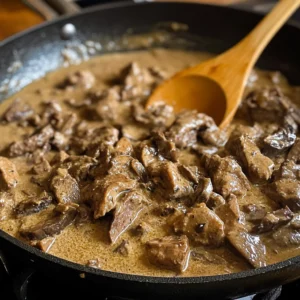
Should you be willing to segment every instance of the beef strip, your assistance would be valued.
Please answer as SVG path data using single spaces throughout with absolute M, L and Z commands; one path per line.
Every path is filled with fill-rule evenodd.
M 195 261 L 199 261 L 202 263 L 208 264 L 223 265 L 225 266 L 227 263 L 225 259 L 219 255 L 214 253 L 210 253 L 210 252 L 203 250 L 205 251 L 196 250 L 198 251 L 191 251 L 191 259 L 193 259 Z
M 206 115 L 195 111 L 184 111 L 178 114 L 175 121 L 166 133 L 167 139 L 173 141 L 177 147 L 182 148 L 193 146 L 197 141 L 198 131 L 202 130 L 202 136 L 204 130 L 212 126 L 215 126 L 213 119 Z
M 254 183 L 263 183 L 267 181 L 271 178 L 273 172 L 274 166 L 273 161 L 269 158 L 263 155 L 260 150 L 256 145 L 249 137 L 245 136 L 241 136 L 235 140 L 232 146 L 232 151 L 238 158 L 241 162 L 248 175 L 250 180 Z
M 196 184 L 199 182 L 200 174 L 201 174 L 198 167 L 196 166 L 188 166 L 181 164 L 178 165 L 178 170 L 181 174 L 184 177 L 188 180 Z
M 178 150 L 175 145 L 172 141 L 167 140 L 164 134 L 161 130 L 157 130 L 152 132 L 152 137 L 155 144 L 158 150 L 158 154 L 162 156 L 166 159 L 170 160 L 174 162 L 178 162 Z
M 271 213 L 267 213 L 259 223 L 253 228 L 252 232 L 257 233 L 263 233 L 275 230 L 277 228 L 287 224 L 292 220 L 293 216 L 293 214 L 291 210 L 287 207 L 283 208 L 275 211 Z
M 151 240 L 146 243 L 146 250 L 149 261 L 153 264 L 159 267 L 173 270 L 177 272 L 184 272 L 188 265 L 190 250 L 189 246 L 188 239 L 185 235 L 181 236 L 167 236 L 162 238 L 156 239 Z
M 283 96 L 279 90 L 275 88 L 263 88 L 252 91 L 246 96 L 245 101 L 248 107 L 250 115 L 253 121 L 259 122 L 263 122 L 267 121 L 272 122 L 277 122 L 282 119 L 286 111 L 286 110 L 282 104 L 281 99 Z
M 2 115 L 2 120 L 8 123 L 13 122 L 23 121 L 27 119 L 33 115 L 34 113 L 33 109 L 27 104 L 22 101 L 21 99 L 17 98 Z
M 138 125 L 135 123 L 130 123 L 122 126 L 122 133 L 123 137 L 125 137 L 131 140 L 136 141 L 147 139 L 150 135 L 150 131 L 146 125 L 138 124 Z
M 146 110 L 145 111 L 144 107 L 138 104 L 133 104 L 132 107 L 132 114 L 135 120 L 136 121 L 142 124 L 146 125 L 151 128 L 159 127 L 160 129 L 166 127 L 172 123 L 174 119 L 173 107 L 169 106 L 164 103 L 157 102 Z
M 242 171 L 241 167 L 238 164 L 233 158 L 229 157 L 222 158 L 217 155 L 206 155 L 202 157 L 202 163 L 212 179 L 214 190 L 225 198 L 229 196 L 230 193 L 236 194 L 237 196 L 241 196 L 245 195 L 250 188 L 249 182 L 247 178 Z
M 121 155 L 126 155 L 130 156 L 133 155 L 134 150 L 132 144 L 129 139 L 125 138 L 127 137 L 122 137 L 117 143 L 115 147 L 115 154 L 116 156 Z
M 227 237 L 231 244 L 253 267 L 257 268 L 266 266 L 266 248 L 264 244 L 263 244 L 258 236 L 252 235 L 248 233 L 242 228 L 236 227 L 235 229 L 227 233 Z
M 277 131 L 271 135 L 267 136 L 264 140 L 264 143 L 270 147 L 275 149 L 278 150 L 283 150 L 290 147 L 295 143 L 296 139 L 296 131 L 295 129 L 292 125 L 288 124 L 286 126 L 281 128 Z
M 14 188 L 18 183 L 20 179 L 15 164 L 8 159 L 8 158 L 0 156 L 0 188 L 6 190 Z
M 224 233 L 224 224 L 220 218 L 203 203 L 201 203 L 188 210 L 186 214 L 181 215 L 175 220 L 174 225 L 174 231 L 177 233 L 182 233 L 188 236 L 195 244 L 199 245 L 220 246 L 224 241 L 225 234 Z
M 115 174 L 113 175 L 108 175 L 101 179 L 97 179 L 83 190 L 82 195 L 84 200 L 92 202 L 94 214 L 94 218 L 96 219 L 101 217 L 112 210 L 115 209 L 119 199 L 124 193 L 129 191 L 133 189 L 136 185 L 136 181 L 128 178 L 124 175 L 120 174 Z
M 283 179 L 278 180 L 266 186 L 264 190 L 268 197 L 277 202 L 283 207 L 287 206 L 294 212 L 300 211 L 300 181 L 292 179 L 287 179 L 283 178 Z
M 300 139 L 298 138 L 297 138 L 294 144 L 290 150 L 288 154 L 287 159 L 290 160 L 294 161 L 296 163 L 300 162 Z
M 245 213 L 245 217 L 247 221 L 253 222 L 257 222 L 262 220 L 265 216 L 267 213 L 265 207 L 259 205 L 253 204 L 248 204 L 243 206 L 243 209 Z
M 26 200 L 19 202 L 15 208 L 15 213 L 18 217 L 25 216 L 37 213 L 47 208 L 52 203 L 53 199 L 51 195 L 44 191 L 39 196 L 35 196 L 35 195 L 30 197 Z
M 59 203 L 66 204 L 70 202 L 77 203 L 80 201 L 80 192 L 78 184 L 76 180 L 70 175 L 66 169 L 58 168 L 54 177 L 52 178 L 50 187 L 55 196 L 56 201 Z
M 48 161 L 43 157 L 41 160 L 41 162 L 33 166 L 32 169 L 33 174 L 38 175 L 44 175 L 45 173 L 49 173 L 51 171 L 51 167 Z
M 73 223 L 75 219 L 77 214 L 77 208 L 71 205 L 60 204 L 57 208 L 55 208 L 53 212 L 53 216 L 48 219 L 37 224 L 29 228 L 20 230 L 20 235 L 25 238 L 29 240 L 42 240 L 50 236 L 54 236 L 60 234 L 62 230 L 63 230 L 68 226 Z
M 120 203 L 116 208 L 114 212 L 114 216 L 109 232 L 110 242 L 115 243 L 125 230 L 126 231 L 129 227 L 135 220 L 148 202 L 148 201 L 142 193 L 134 190 L 132 190 L 126 194 Z
M 204 178 L 206 177 L 199 179 L 199 183 L 195 191 L 195 198 L 196 202 L 202 202 L 207 203 L 213 191 L 213 186 L 210 178 Z
M 272 235 L 272 245 L 274 248 L 274 243 L 275 241 L 276 245 L 282 248 L 292 247 L 299 246 L 300 244 L 300 234 L 299 229 L 295 229 L 290 226 L 284 226 L 275 231 Z
M 279 169 L 274 173 L 274 177 L 277 181 L 278 180 L 282 178 L 291 179 L 295 179 L 300 180 L 300 165 L 296 164 L 293 160 L 287 160 L 283 162 Z
M 20 141 L 15 142 L 10 145 L 9 150 L 9 156 L 12 157 L 21 156 L 27 153 L 33 153 L 35 150 L 43 148 L 50 140 L 54 135 L 54 131 L 51 125 L 48 125 L 35 132 L 30 136 Z
M 161 161 L 156 163 L 152 163 L 147 169 L 155 185 L 160 191 L 163 196 L 168 199 L 175 199 L 185 197 L 192 196 L 194 191 L 192 182 L 190 182 L 187 180 L 179 173 L 177 165 L 169 161 Z

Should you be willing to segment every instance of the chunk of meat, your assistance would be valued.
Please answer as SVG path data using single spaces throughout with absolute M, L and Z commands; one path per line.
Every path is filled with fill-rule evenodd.
M 185 235 L 181 236 L 167 236 L 162 238 L 156 239 L 151 240 L 146 243 L 146 250 L 149 261 L 153 264 L 159 267 L 173 270 L 177 272 L 183 272 L 187 269 L 190 254 L 190 250 L 189 246 L 188 239 Z
M 206 264 L 224 265 L 224 267 L 227 263 L 225 259 L 219 255 L 217 254 L 206 251 L 202 251 L 196 250 L 198 251 L 192 251 L 191 254 L 191 258 L 196 261 L 199 261 Z
M 282 178 L 291 179 L 295 179 L 300 180 L 300 165 L 291 160 L 287 160 L 283 162 L 279 169 L 275 172 L 274 173 L 274 177 L 277 181 L 278 180 Z
M 29 228 L 25 229 L 21 229 L 20 232 L 21 236 L 29 240 L 42 240 L 48 237 L 57 235 L 68 226 L 73 223 L 77 215 L 77 211 L 76 207 L 69 205 L 60 205 L 55 209 L 52 217 L 45 221 L 43 221 Z
M 174 118 L 174 116 L 173 107 L 165 104 L 164 102 L 160 103 L 161 102 L 157 102 L 146 110 L 145 110 L 143 106 L 136 104 L 135 103 L 132 107 L 132 113 L 135 120 L 136 121 L 140 123 L 148 126 L 152 128 L 156 127 L 163 128 L 167 127 L 168 126 L 173 122 Z
M 27 153 L 33 153 L 35 150 L 43 148 L 50 140 L 54 135 L 54 131 L 51 125 L 48 125 L 43 128 L 39 130 L 23 140 L 12 143 L 9 148 L 9 156 L 13 157 L 20 156 L 21 156 Z
M 14 101 L 4 113 L 2 116 L 2 120 L 8 123 L 13 122 L 19 121 L 23 121 L 27 119 L 33 115 L 34 113 L 33 108 L 32 110 L 31 106 L 26 103 L 25 103 L 20 99 L 18 98 L 14 100 Z
M 197 143 L 197 139 L 198 131 L 200 130 L 204 131 L 206 129 L 210 127 L 215 126 L 213 119 L 204 114 L 200 113 L 196 111 L 184 111 L 178 114 L 175 121 L 166 133 L 166 138 L 174 142 L 176 146 L 180 148 L 184 148 L 192 146 Z
M 243 209 L 245 213 L 245 216 L 247 221 L 256 222 L 260 221 L 264 218 L 267 213 L 265 207 L 259 205 L 253 204 L 246 204 L 248 205 L 244 205 Z
M 240 160 L 250 179 L 254 183 L 262 183 L 268 181 L 271 177 L 273 172 L 274 166 L 273 161 L 269 158 L 263 155 L 260 150 L 256 145 L 249 137 L 245 136 L 240 136 L 242 137 L 237 138 L 233 144 L 232 149 L 233 152 L 238 158 Z
M 199 132 L 199 136 L 200 136 L 204 144 L 213 146 L 217 147 L 221 147 L 225 145 L 228 139 L 229 135 L 227 131 L 225 130 L 221 130 L 215 125 L 217 124 L 213 124 L 205 130 Z
M 271 213 L 267 213 L 260 222 L 260 223 L 255 226 L 252 231 L 255 233 L 263 233 L 275 230 L 276 229 L 289 223 L 293 218 L 293 214 L 291 210 L 287 207 L 283 208 L 275 211 Z
M 281 98 L 283 97 L 282 93 L 278 89 L 274 88 L 261 88 L 251 92 L 247 95 L 245 101 L 248 107 L 250 115 L 253 121 L 262 122 L 268 121 L 271 122 L 277 122 L 282 119 L 286 111 L 286 110 L 282 104 Z
M 248 180 L 241 168 L 238 164 L 233 158 L 229 157 L 222 158 L 217 155 L 205 155 L 202 159 L 202 163 L 212 179 L 214 190 L 225 198 L 227 198 L 231 193 L 239 196 L 243 196 L 250 189 L 250 185 Z
M 277 246 L 284 248 L 291 247 L 299 246 L 300 244 L 300 233 L 298 229 L 295 229 L 289 226 L 285 226 L 280 228 L 272 234 L 272 242 L 273 246 L 275 241 Z
M 158 150 L 159 155 L 163 156 L 166 159 L 170 160 L 174 162 L 178 162 L 178 150 L 175 145 L 172 141 L 167 140 L 164 134 L 161 130 L 156 130 L 158 131 L 153 131 L 152 136 L 154 142 Z
M 202 202 L 207 203 L 213 191 L 213 186 L 210 178 L 204 178 L 206 177 L 199 179 L 199 183 L 195 191 L 195 198 L 196 202 Z
M 295 143 L 296 139 L 296 133 L 293 127 L 289 125 L 285 127 L 281 128 L 273 134 L 268 136 L 264 139 L 264 143 L 270 147 L 279 150 L 283 150 L 290 147 Z
M 25 216 L 37 213 L 47 208 L 52 203 L 53 199 L 51 195 L 44 191 L 38 196 L 33 196 L 29 197 L 29 199 L 19 202 L 15 208 L 15 213 L 18 217 L 23 216 Z
M 227 237 L 231 244 L 253 267 L 257 268 L 266 266 L 266 248 L 264 244 L 263 244 L 258 236 L 252 235 L 248 233 L 243 229 L 238 227 L 234 230 L 228 232 Z
M 15 204 L 15 202 L 14 195 L 8 192 L 1 192 L 0 195 L 0 222 L 4 221 L 11 217 L 13 215 L 13 211 Z
M 115 154 L 116 156 L 121 155 L 126 155 L 131 156 L 133 154 L 134 150 L 131 141 L 124 137 L 122 137 L 117 143 L 115 147 Z
M 3 189 L 10 189 L 16 187 L 19 181 L 19 175 L 16 168 L 15 164 L 8 159 L 8 158 L 0 156 L 0 188 Z
M 66 152 L 61 150 L 60 152 L 59 150 L 59 152 L 55 154 L 50 163 L 52 164 L 50 165 L 53 165 L 61 163 L 65 161 L 69 156 Z
M 181 165 L 182 164 L 178 165 L 178 169 L 181 174 L 188 180 L 196 184 L 199 182 L 200 174 L 201 174 L 198 167 L 196 166 L 191 166 Z
M 76 71 L 68 76 L 65 80 L 65 82 L 60 86 L 64 88 L 71 87 L 82 87 L 86 89 L 88 89 L 92 87 L 95 83 L 96 80 L 95 77 L 90 71 L 86 70 L 82 70 L 80 71 Z
M 174 225 L 174 231 L 177 233 L 182 233 L 188 236 L 194 243 L 199 245 L 220 246 L 224 241 L 225 236 L 224 229 L 224 224 L 222 220 L 212 211 L 203 203 L 197 205 L 189 210 L 188 210 L 186 214 L 181 215 L 175 220 Z
M 210 146 L 202 145 L 198 143 L 199 144 L 197 144 L 193 146 L 192 147 L 192 148 L 195 152 L 201 156 L 207 154 L 209 155 L 217 153 L 219 150 L 218 148 L 214 146 Z
M 170 199 L 175 199 L 190 196 L 192 195 L 194 191 L 192 183 L 187 180 L 179 173 L 177 165 L 169 161 L 163 161 L 156 163 L 152 163 L 147 169 L 152 179 L 155 184 L 160 190 L 163 196 Z
M 124 193 L 129 191 L 133 189 L 136 185 L 136 181 L 128 178 L 124 175 L 120 174 L 116 174 L 112 175 L 108 175 L 104 178 L 95 180 L 94 182 L 86 187 L 83 192 L 83 197 L 87 202 L 88 200 L 92 201 L 94 214 L 94 218 L 96 219 L 101 217 L 112 210 L 115 209 L 119 199 Z
M 58 168 L 60 169 L 57 169 L 56 175 L 52 178 L 50 187 L 55 196 L 56 201 L 59 203 L 66 204 L 70 202 L 77 203 L 80 201 L 80 190 L 77 181 L 70 175 L 66 169 Z
M 283 207 L 287 206 L 294 212 L 300 211 L 300 182 L 297 180 L 291 179 L 287 179 L 283 178 L 283 179 L 278 180 L 268 185 L 265 189 L 265 191 L 268 197 L 282 205 Z
M 136 141 L 143 140 L 149 137 L 150 136 L 150 132 L 147 126 L 139 124 L 138 125 L 134 123 L 135 124 L 126 124 L 122 126 L 122 133 L 123 137 L 125 137 L 131 140 Z
M 51 171 L 51 167 L 48 161 L 43 157 L 41 160 L 41 162 L 37 164 L 32 167 L 32 172 L 36 175 L 42 175 L 46 173 L 49 173 Z
M 109 236 L 112 243 L 115 243 L 125 230 L 126 231 L 129 227 L 135 220 L 148 202 L 144 195 L 140 192 L 134 190 L 127 193 L 117 207 L 114 213 L 114 217 L 109 231 Z
M 300 139 L 296 139 L 295 143 L 294 144 L 290 150 L 288 154 L 287 159 L 290 160 L 294 161 L 296 163 L 300 162 Z

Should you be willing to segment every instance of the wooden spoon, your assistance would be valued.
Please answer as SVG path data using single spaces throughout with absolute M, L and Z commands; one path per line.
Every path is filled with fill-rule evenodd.
M 259 24 L 255 29 L 236 45 L 222 54 L 216 57 L 184 70 L 178 73 L 158 86 L 148 100 L 146 108 L 158 101 L 163 101 L 173 106 L 175 111 L 178 112 L 184 109 L 195 109 L 208 115 L 214 118 L 220 128 L 226 127 L 231 121 L 241 101 L 248 76 L 259 56 L 272 38 L 282 26 L 285 22 L 300 5 L 300 0 L 281 0 L 273 9 Z

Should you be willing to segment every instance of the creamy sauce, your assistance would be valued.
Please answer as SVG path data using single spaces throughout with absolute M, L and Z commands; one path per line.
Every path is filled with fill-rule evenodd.
M 165 227 L 165 219 L 146 212 L 135 221 L 136 225 L 140 220 L 152 226 L 152 230 L 140 239 L 132 234 L 130 230 L 122 235 L 121 240 L 129 240 L 131 249 L 127 258 L 114 251 L 117 245 L 111 245 L 108 238 L 110 219 L 105 217 L 91 224 L 89 223 L 77 228 L 73 225 L 66 228 L 61 234 L 57 236 L 55 242 L 48 253 L 84 265 L 91 259 L 98 259 L 102 269 L 117 272 L 135 274 L 141 274 L 149 276 L 177 276 L 176 272 L 157 268 L 150 264 L 145 256 L 144 243 L 149 240 L 170 234 L 169 227 Z M 67 98 L 72 98 L 79 101 L 85 98 L 86 90 L 78 88 L 67 92 L 52 88 L 57 84 L 63 81 L 66 76 L 76 70 L 81 69 L 89 70 L 95 75 L 97 83 L 93 89 L 106 87 L 108 82 L 119 74 L 122 69 L 130 62 L 135 61 L 142 67 L 157 66 L 167 72 L 168 76 L 179 70 L 209 58 L 209 54 L 176 50 L 169 50 L 157 49 L 155 50 L 105 55 L 93 58 L 86 62 L 50 73 L 43 78 L 29 85 L 6 101 L 0 107 L 0 115 L 7 109 L 14 99 L 19 98 L 32 106 L 35 110 L 40 111 L 40 102 L 55 99 L 65 109 L 72 110 L 63 102 Z M 232 247 L 228 246 L 215 249 L 209 249 L 209 252 L 217 254 L 223 258 L 224 262 L 212 263 L 190 259 L 188 270 L 179 276 L 204 276 L 237 272 L 249 269 L 249 265 Z M 16 164 L 18 172 L 22 174 L 20 182 L 16 188 L 15 204 L 27 198 L 23 191 L 35 193 L 39 191 L 39 187 L 29 181 L 31 176 L 28 172 L 33 166 L 22 157 L 11 159 Z M 18 236 L 19 228 L 27 227 L 47 217 L 53 207 L 52 205 L 48 209 L 38 214 L 17 219 L 9 218 L 0 222 L 0 228 L 13 236 Z M 1 141 L 0 150 L 2 151 L 11 143 L 20 139 L 24 134 L 28 134 L 28 128 L 23 128 L 13 123 L 9 126 L 0 124 Z M 239 204 L 241 206 L 248 203 L 260 203 L 271 210 L 276 208 L 273 202 L 267 197 L 254 185 Z M 274 263 L 299 254 L 300 250 L 283 250 L 276 254 L 268 248 L 267 259 L 267 264 Z M 269 73 L 257 71 L 258 83 L 249 84 L 248 89 L 252 89 L 251 85 L 272 85 Z M 285 80 L 281 78 L 279 84 L 286 93 L 291 94 L 295 91 L 288 86 Z M 189 157 L 183 155 L 181 161 L 198 161 L 197 156 L 193 155 Z M 202 251 L 205 247 L 193 247 L 193 250 Z M 53 157 L 53 153 L 48 153 L 47 158 Z M 244 122 L 239 119 L 233 122 Z

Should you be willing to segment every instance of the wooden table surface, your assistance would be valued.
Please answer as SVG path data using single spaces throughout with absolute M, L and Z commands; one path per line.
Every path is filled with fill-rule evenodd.
M 0 0 L 0 40 L 30 27 L 40 23 L 44 21 L 43 17 L 42 17 L 24 4 L 21 0 Z M 241 1 L 242 0 L 187 0 L 193 2 L 197 2 L 215 3 L 224 4 Z M 182 0 L 180 1 L 186 1 Z

